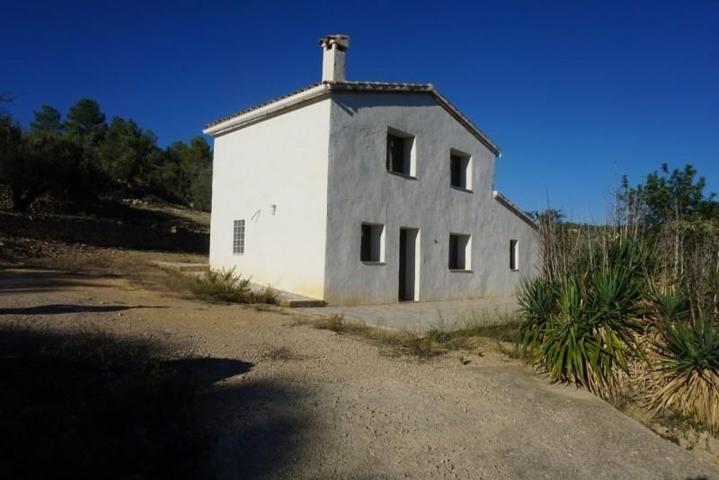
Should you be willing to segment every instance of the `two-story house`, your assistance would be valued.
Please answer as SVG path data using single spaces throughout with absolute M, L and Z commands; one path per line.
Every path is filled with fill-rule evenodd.
M 335 304 L 385 303 L 513 295 L 521 275 L 533 274 L 538 261 L 538 237 L 535 224 L 507 199 L 493 189 L 495 163 L 501 152 L 495 144 L 430 84 L 346 81 L 345 68 L 349 37 L 334 34 L 321 40 L 323 59 L 323 81 L 210 123 L 203 132 L 215 137 L 211 231 L 210 263 L 213 268 L 233 268 L 257 282 Z

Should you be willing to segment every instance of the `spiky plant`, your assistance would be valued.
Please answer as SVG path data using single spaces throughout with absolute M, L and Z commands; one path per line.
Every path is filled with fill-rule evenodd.
M 689 299 L 685 293 L 676 288 L 661 288 L 653 287 L 649 289 L 648 299 L 655 318 L 660 321 L 685 321 L 691 316 Z
M 522 345 L 533 354 L 534 363 L 546 369 L 552 380 L 581 384 L 602 397 L 612 397 L 619 391 L 618 375 L 627 371 L 629 359 L 640 354 L 634 334 L 641 328 L 641 321 L 645 314 L 641 276 L 644 253 L 636 243 L 622 240 L 609 250 L 600 267 L 587 263 L 583 270 L 563 277 L 556 286 L 542 279 L 523 282 L 518 296 L 520 309 L 524 322 L 522 328 Z
M 691 323 L 677 322 L 666 322 L 661 328 L 658 340 L 654 342 L 653 349 L 658 359 L 652 373 L 653 391 L 649 396 L 649 402 L 655 411 L 673 410 L 695 417 L 706 425 L 709 430 L 715 433 L 719 432 L 719 332 L 715 321 L 708 316 L 703 317 Z
M 519 309 L 522 319 L 522 323 L 520 328 L 521 342 L 527 350 L 533 350 L 541 345 L 545 326 L 550 317 L 557 310 L 557 302 L 558 290 L 551 282 L 541 278 L 522 279 L 517 293 Z

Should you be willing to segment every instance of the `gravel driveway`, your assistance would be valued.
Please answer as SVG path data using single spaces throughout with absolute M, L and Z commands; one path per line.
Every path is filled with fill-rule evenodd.
M 217 477 L 231 479 L 283 478 L 436 479 L 719 479 L 719 468 L 670 443 L 586 392 L 572 388 L 551 385 L 522 365 L 493 355 L 471 356 L 468 364 L 451 355 L 427 362 L 390 355 L 374 344 L 295 322 L 294 316 L 242 307 L 207 305 L 136 285 L 122 278 L 76 276 L 49 272 L 0 270 L 0 322 L 40 323 L 59 329 L 87 324 L 123 334 L 152 334 L 194 355 L 240 360 L 250 365 L 243 373 L 214 371 L 203 390 L 199 415 L 215 440 L 211 463 Z

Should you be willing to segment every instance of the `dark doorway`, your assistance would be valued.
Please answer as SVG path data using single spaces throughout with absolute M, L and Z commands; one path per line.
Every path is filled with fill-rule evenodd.
M 417 261 L 419 257 L 418 253 L 419 247 L 419 230 L 411 228 L 401 228 L 399 242 L 399 288 L 398 297 L 399 301 L 415 301 L 419 300 L 418 296 L 419 266 Z

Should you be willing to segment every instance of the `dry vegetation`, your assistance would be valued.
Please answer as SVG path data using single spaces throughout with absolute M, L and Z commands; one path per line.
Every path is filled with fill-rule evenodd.
M 463 328 L 455 330 L 432 329 L 423 335 L 405 330 L 387 329 L 347 320 L 340 314 L 316 320 L 296 319 L 301 323 L 310 322 L 317 328 L 332 331 L 339 334 L 351 335 L 371 342 L 385 348 L 385 352 L 394 355 L 409 355 L 424 361 L 454 351 L 460 351 L 482 355 L 489 351 L 497 352 L 512 358 L 522 357 L 518 345 L 520 323 L 518 319 L 504 318 L 492 324 L 487 324 L 487 319 L 483 315 L 467 321 Z
M 716 435 L 719 431 L 719 225 L 714 215 L 716 201 L 702 197 L 703 182 L 694 182 L 694 172 L 689 167 L 683 171 L 649 175 L 647 184 L 632 188 L 626 185 L 619 197 L 616 224 L 602 227 L 564 223 L 554 211 L 540 218 L 544 252 L 541 276 L 523 284 L 519 297 L 523 319 L 521 343 L 533 363 L 553 380 L 581 385 L 627 411 L 640 411 L 644 421 L 670 425 L 674 437 L 682 424 L 685 431 L 706 431 Z

